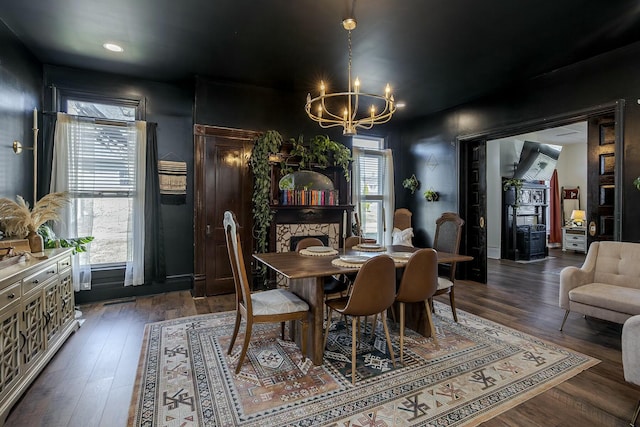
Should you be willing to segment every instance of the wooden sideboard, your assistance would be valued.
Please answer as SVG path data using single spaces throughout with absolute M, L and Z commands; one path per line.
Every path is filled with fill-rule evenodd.
M 79 323 L 75 318 L 74 290 L 72 281 L 71 248 L 45 250 L 43 254 L 32 254 L 31 259 L 0 269 L 0 351 L 0 426 L 2 426 L 12 406 L 21 396 L 72 333 L 78 329 Z

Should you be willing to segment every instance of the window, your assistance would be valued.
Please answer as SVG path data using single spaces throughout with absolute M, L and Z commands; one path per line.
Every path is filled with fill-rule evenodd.
M 74 159 L 69 165 L 69 191 L 78 206 L 78 229 L 81 234 L 94 236 L 95 240 L 90 244 L 89 263 L 93 266 L 102 266 L 110 264 L 124 264 L 127 260 L 128 231 L 133 208 L 133 198 L 136 192 L 136 128 L 134 124 L 136 113 L 136 106 L 108 104 L 75 99 L 66 99 L 66 109 L 68 114 L 78 116 L 79 120 L 69 134 L 71 139 L 69 156 Z
M 385 242 L 385 234 L 390 234 L 391 219 L 393 212 L 393 164 L 390 150 L 383 150 L 384 142 L 382 138 L 354 137 L 352 141 L 354 162 L 353 169 L 353 201 L 360 220 L 364 237 L 373 238 L 380 242 Z

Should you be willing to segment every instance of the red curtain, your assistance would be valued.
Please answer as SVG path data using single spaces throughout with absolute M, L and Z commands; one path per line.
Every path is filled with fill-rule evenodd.
M 550 233 L 548 243 L 562 243 L 562 220 L 560 199 L 557 174 L 555 169 L 551 178 L 550 187 Z

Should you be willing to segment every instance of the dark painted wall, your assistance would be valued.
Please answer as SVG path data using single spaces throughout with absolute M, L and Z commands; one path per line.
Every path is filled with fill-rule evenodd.
M 15 155 L 11 147 L 14 140 L 21 142 L 24 147 L 33 147 L 33 108 L 40 110 L 41 102 L 42 70 L 41 64 L 22 45 L 0 20 L 0 179 L 0 197 L 6 197 L 14 199 L 16 195 L 22 195 L 32 206 L 33 202 L 33 152 L 26 150 L 20 155 Z
M 408 206 L 414 213 L 414 227 L 421 238 L 419 245 L 430 245 L 435 231 L 434 221 L 443 211 L 458 210 L 457 180 L 458 182 L 456 138 L 461 135 L 468 135 L 506 127 L 529 121 L 539 121 L 571 112 L 575 112 L 621 99 L 625 99 L 623 140 L 624 144 L 623 156 L 622 209 L 622 239 L 626 241 L 640 241 L 640 224 L 633 210 L 640 200 L 640 193 L 632 184 L 633 179 L 640 175 L 640 107 L 637 101 L 640 94 L 640 42 L 632 45 L 553 72 L 489 97 L 451 109 L 442 113 L 407 123 L 396 123 L 395 139 L 400 141 L 398 147 L 403 153 L 401 162 L 396 169 L 397 206 Z M 415 172 L 422 184 L 421 191 L 432 186 L 441 193 L 441 201 L 427 204 L 417 191 L 414 197 L 401 187 L 401 180 Z
M 334 140 L 346 145 L 350 143 L 343 137 L 341 129 L 323 129 L 307 118 L 304 108 L 307 93 L 296 93 L 279 91 L 274 89 L 215 81 L 200 76 L 196 80 L 195 109 L 195 123 L 202 124 L 259 131 L 276 130 L 286 139 L 295 138 L 302 134 L 306 138 L 320 134 L 326 134 Z

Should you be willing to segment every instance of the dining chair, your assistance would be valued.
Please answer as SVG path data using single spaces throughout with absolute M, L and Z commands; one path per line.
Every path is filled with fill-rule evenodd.
M 254 323 L 273 323 L 280 322 L 282 339 L 284 340 L 285 321 L 299 320 L 302 325 L 302 354 L 306 360 L 306 343 L 308 328 L 309 307 L 307 303 L 291 292 L 283 289 L 276 289 L 259 292 L 251 293 L 247 276 L 236 217 L 231 211 L 225 211 L 223 221 L 227 247 L 234 280 L 236 295 L 236 316 L 234 329 L 228 352 L 230 356 L 239 331 L 240 324 L 243 317 L 246 321 L 246 327 L 244 341 L 235 372 L 239 373 L 248 349 Z
M 427 317 L 431 331 L 431 336 L 436 344 L 438 345 L 430 306 L 428 300 L 434 296 L 438 286 L 438 269 L 437 254 L 435 250 L 430 248 L 424 248 L 413 253 L 406 264 L 395 299 L 398 303 L 399 307 L 400 325 L 400 359 L 403 364 L 404 337 L 405 321 L 405 304 L 422 302 L 424 304 Z
M 348 297 L 333 299 L 326 302 L 329 307 L 329 320 L 333 311 L 352 317 L 352 323 L 351 327 L 352 339 L 351 345 L 352 349 L 352 384 L 355 385 L 356 373 L 357 325 L 359 317 L 380 314 L 387 342 L 389 352 L 394 367 L 396 366 L 394 354 L 386 320 L 386 311 L 393 303 L 395 299 L 395 263 L 388 255 L 379 255 L 368 260 L 360 267 Z M 326 348 L 327 339 L 332 321 L 328 321 L 324 337 L 324 348 Z
M 452 212 L 444 212 L 436 221 L 436 231 L 434 239 L 433 248 L 437 251 L 448 252 L 454 254 L 458 254 L 464 220 L 456 213 Z M 452 262 L 448 264 L 439 264 L 439 273 L 437 290 L 434 296 L 449 293 L 450 304 L 455 322 L 459 322 L 458 321 L 455 305 L 454 288 L 456 262 Z

